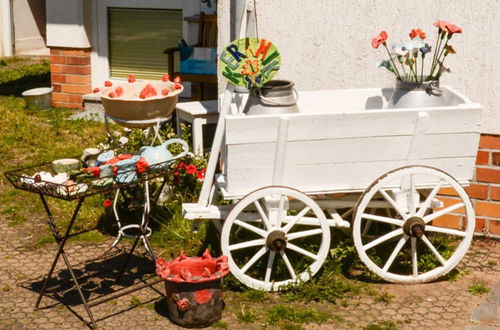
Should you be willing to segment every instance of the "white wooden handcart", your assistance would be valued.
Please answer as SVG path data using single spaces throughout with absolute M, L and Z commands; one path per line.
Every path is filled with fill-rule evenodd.
M 271 291 L 298 280 L 306 281 L 318 271 L 328 255 L 330 243 L 330 227 L 351 228 L 355 247 L 363 263 L 372 271 L 385 280 L 400 283 L 422 283 L 441 277 L 455 267 L 468 250 L 475 228 L 475 214 L 470 200 L 463 188 L 473 178 L 480 128 L 482 107 L 448 87 L 442 87 L 446 106 L 423 108 L 385 109 L 391 89 L 324 90 L 299 93 L 300 114 L 246 116 L 238 110 L 237 100 L 230 86 L 224 95 L 206 177 L 198 203 L 182 205 L 185 219 L 224 219 L 221 234 L 222 252 L 229 257 L 230 270 L 236 278 L 252 288 Z M 453 241 L 454 251 L 443 251 L 440 244 L 444 239 Z M 461 219 L 451 227 L 449 219 Z M 456 218 L 450 215 L 457 212 L 465 215 Z M 222 172 L 215 174 L 218 164 Z M 442 197 L 439 193 L 444 191 L 448 197 Z

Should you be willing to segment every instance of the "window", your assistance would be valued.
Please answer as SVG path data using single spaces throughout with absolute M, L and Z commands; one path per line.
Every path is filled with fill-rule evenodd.
M 178 40 L 183 39 L 183 17 L 182 10 L 158 9 L 114 8 L 109 7 L 108 12 L 108 44 L 110 76 L 114 78 L 126 78 L 129 74 L 133 74 L 140 79 L 158 79 L 167 72 L 167 59 L 163 52 L 165 48 L 177 46 Z

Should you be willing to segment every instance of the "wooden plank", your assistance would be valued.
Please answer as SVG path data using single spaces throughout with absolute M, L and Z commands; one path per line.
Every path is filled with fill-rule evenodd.
M 412 136 L 394 136 L 392 137 L 374 137 L 339 139 L 311 141 L 295 141 L 287 143 L 286 167 L 298 164 L 329 164 L 359 162 L 387 161 L 406 160 Z M 476 157 L 479 135 L 475 133 L 466 134 L 444 134 L 424 135 L 421 149 L 419 153 L 421 159 L 459 157 Z M 250 167 L 255 168 L 270 168 L 274 162 L 276 143 L 256 143 L 252 144 L 227 145 L 227 162 L 229 167 L 235 169 Z
M 283 185 L 293 187 L 304 192 L 327 191 L 331 192 L 356 191 L 364 191 L 378 176 L 405 165 L 405 159 L 398 160 L 371 162 L 367 161 L 337 164 L 313 164 L 291 165 L 285 171 Z M 226 180 L 228 193 L 234 195 L 243 195 L 258 188 L 264 187 L 272 184 L 272 167 L 259 167 L 235 168 L 228 166 Z M 475 156 L 471 157 L 449 158 L 439 158 L 420 160 L 416 164 L 431 166 L 447 172 L 459 181 L 466 182 L 472 179 L 475 167 Z
M 362 112 L 319 114 L 293 114 L 283 115 L 290 118 L 289 135 L 289 141 L 306 140 L 321 140 L 338 138 L 384 136 L 409 135 L 413 134 L 415 123 L 417 119 L 418 111 L 412 110 L 396 109 L 398 110 L 366 110 Z M 257 116 L 226 116 L 226 144 L 235 144 L 276 141 L 276 135 L 279 116 L 269 115 L 261 115 Z M 430 116 L 427 134 L 445 133 L 480 132 L 481 108 L 438 108 L 436 109 L 426 109 Z

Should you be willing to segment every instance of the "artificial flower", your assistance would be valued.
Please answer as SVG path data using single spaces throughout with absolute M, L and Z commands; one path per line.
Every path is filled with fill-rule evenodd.
M 462 33 L 462 29 L 454 24 L 448 22 L 447 27 L 448 30 L 449 36 L 456 33 Z
M 425 32 L 420 29 L 412 29 L 409 35 L 411 39 L 418 37 L 423 40 L 424 38 L 425 40 L 426 36 Z
M 378 67 L 384 67 L 388 69 L 389 71 L 394 72 L 394 68 L 389 60 L 385 60 L 381 62 L 378 65 Z
M 421 52 L 424 57 L 425 55 L 425 54 L 430 52 L 432 51 L 432 47 L 429 44 L 425 43 L 424 47 L 422 47 L 420 48 L 420 52 Z
M 107 87 L 111 87 L 112 86 L 112 82 L 107 80 L 107 81 L 104 82 L 104 86 Z
M 132 74 L 131 73 L 128 77 L 128 82 L 130 83 L 132 83 L 136 82 L 136 79 L 134 75 Z
M 176 83 L 180 83 L 181 82 L 181 78 L 178 76 L 177 75 L 174 79 L 175 84 Z
M 399 56 L 406 56 L 408 53 L 408 49 L 405 47 L 399 44 L 395 45 L 394 44 L 393 49 L 394 53 Z
M 187 166 L 186 167 L 186 173 L 189 174 L 195 174 L 197 170 L 197 167 L 195 165 L 191 164 Z
M 434 21 L 433 25 L 439 28 L 440 32 L 448 32 L 448 22 L 441 20 L 439 20 L 435 22 Z
M 170 76 L 167 74 L 166 74 L 162 76 L 161 80 L 165 82 L 171 81 L 170 80 Z
M 456 52 L 452 46 L 450 45 L 446 45 L 444 46 L 445 52 L 445 56 L 449 54 L 456 54 Z
M 380 34 L 373 38 L 371 44 L 373 48 L 377 49 L 380 45 L 385 43 L 388 37 L 388 35 L 386 31 L 381 31 Z
M 113 203 L 112 202 L 110 199 L 105 199 L 103 203 L 103 204 L 104 207 L 108 207 L 112 206 Z
M 93 93 L 97 93 L 101 90 L 100 89 L 96 87 L 96 88 L 93 89 Z

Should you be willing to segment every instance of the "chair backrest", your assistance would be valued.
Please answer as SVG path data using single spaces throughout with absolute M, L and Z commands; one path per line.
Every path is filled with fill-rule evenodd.
M 201 12 L 199 19 L 198 41 L 197 45 L 201 47 L 217 47 L 217 15 L 207 15 Z

